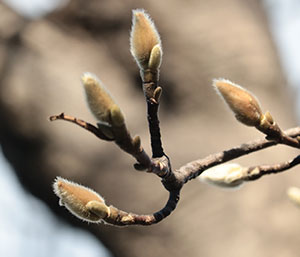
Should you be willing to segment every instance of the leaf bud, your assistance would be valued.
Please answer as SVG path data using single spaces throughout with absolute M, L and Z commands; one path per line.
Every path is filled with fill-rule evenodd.
M 101 219 L 103 219 L 109 216 L 110 215 L 110 211 L 109 207 L 105 204 L 101 202 L 93 200 L 91 201 L 90 201 L 86 204 L 86 208 L 91 212 L 95 214 Z
M 162 88 L 158 86 L 154 91 L 153 96 L 154 99 L 156 103 L 159 103 L 162 92 Z
M 110 111 L 111 122 L 112 126 L 115 126 L 120 127 L 124 125 L 125 123 L 124 117 L 120 109 L 117 105 L 113 105 L 113 106 Z
M 160 45 L 158 44 L 152 48 L 149 61 L 148 66 L 150 70 L 158 70 L 161 64 L 162 58 L 162 50 Z

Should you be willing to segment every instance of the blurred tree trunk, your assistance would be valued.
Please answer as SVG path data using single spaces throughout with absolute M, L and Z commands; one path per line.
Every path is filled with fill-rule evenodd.
M 267 177 L 249 184 L 235 192 L 220 191 L 193 181 L 184 188 L 178 208 L 168 219 L 152 227 L 130 227 L 121 229 L 102 225 L 87 225 L 78 221 L 58 205 L 57 199 L 52 192 L 51 184 L 56 176 L 61 176 L 91 187 L 105 197 L 107 202 L 125 210 L 140 213 L 150 213 L 159 209 L 165 204 L 167 196 L 158 179 L 153 175 L 135 172 L 132 166 L 134 160 L 112 144 L 100 141 L 82 129 L 66 122 L 48 122 L 47 117 L 63 112 L 91 122 L 95 122 L 87 108 L 79 78 L 84 71 L 94 72 L 104 82 L 124 111 L 131 133 L 141 135 L 143 145 L 149 153 L 149 142 L 145 112 L 146 108 L 142 95 L 138 71 L 129 51 L 129 31 L 131 24 L 131 8 L 146 8 L 154 20 L 162 37 L 164 56 L 161 73 L 161 85 L 164 89 L 160 114 L 164 147 L 173 162 L 174 169 L 187 162 L 261 136 L 259 132 L 237 123 L 212 89 L 211 82 L 213 78 L 225 77 L 244 86 L 257 95 L 266 111 L 270 110 L 276 120 L 284 128 L 296 126 L 291 98 L 285 82 L 260 1 L 235 0 L 211 1 L 97 1 L 73 0 L 64 8 L 40 20 L 27 21 L 0 4 L 1 23 L 0 28 L 0 80 L 0 141 L 5 155 L 13 166 L 21 182 L 31 193 L 45 201 L 53 210 L 67 221 L 82 226 L 93 233 L 108 246 L 115 256 L 133 257 L 162 256 L 166 257 L 189 256 L 297 256 L 300 247 L 297 241 L 289 238 L 299 238 L 300 232 L 294 230 L 297 215 L 284 198 L 285 189 L 297 177 L 294 173 Z M 237 160 L 246 165 L 280 162 L 295 155 L 295 151 L 281 147 Z

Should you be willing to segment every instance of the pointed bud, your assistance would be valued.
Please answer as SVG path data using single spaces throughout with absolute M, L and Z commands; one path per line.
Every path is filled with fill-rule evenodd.
M 269 111 L 267 111 L 264 115 L 266 119 L 271 125 L 274 124 L 274 120 Z
M 151 52 L 149 61 L 148 65 L 149 69 L 154 70 L 158 70 L 161 64 L 162 58 L 162 50 L 160 45 L 158 44 L 153 47 Z
M 84 73 L 81 79 L 84 87 L 88 104 L 89 107 L 92 113 L 96 118 L 97 119 L 103 122 L 109 123 L 110 119 L 110 110 L 115 104 L 113 100 L 106 89 L 105 88 L 100 80 L 94 75 L 90 73 Z
M 120 127 L 125 124 L 124 116 L 123 115 L 120 109 L 117 105 L 113 105 L 113 106 L 110 111 L 110 114 L 112 126 L 115 126 Z
M 139 136 L 135 136 L 133 139 L 132 143 L 135 149 L 137 149 L 139 151 L 141 147 L 141 140 Z
M 222 97 L 226 103 L 234 113 L 237 120 L 246 125 L 251 126 L 259 126 L 260 122 L 263 115 L 258 101 L 255 96 L 245 89 L 240 86 L 233 83 L 228 80 L 223 79 L 213 80 L 213 85 L 217 91 Z
M 287 190 L 287 194 L 290 200 L 298 206 L 300 207 L 300 188 L 295 187 L 291 187 Z
M 160 37 L 156 29 L 154 24 L 148 14 L 146 14 L 144 10 L 138 9 L 133 11 L 132 27 L 131 30 L 130 39 L 131 53 L 135 59 L 140 69 L 146 69 L 148 68 L 150 56 L 153 48 L 156 47 L 153 53 L 153 57 L 150 65 L 156 66 L 160 66 L 162 52 L 161 49 L 161 44 Z
M 86 187 L 82 186 L 78 184 L 59 177 L 57 177 L 53 185 L 54 191 L 56 195 L 60 198 L 60 204 L 65 206 L 72 214 L 81 219 L 90 222 L 98 222 L 102 219 L 98 215 L 90 211 L 88 206 L 91 201 L 95 202 L 99 202 L 100 204 L 105 205 L 104 199 L 98 194 L 92 190 Z
M 159 103 L 162 92 L 162 88 L 160 87 L 158 87 L 154 90 L 153 97 L 156 103 Z
M 199 177 L 200 181 L 217 186 L 230 188 L 231 187 L 236 187 L 242 184 L 243 183 L 243 179 L 246 175 L 246 169 L 237 164 L 233 163 L 229 164 L 222 164 L 211 168 L 204 171 Z

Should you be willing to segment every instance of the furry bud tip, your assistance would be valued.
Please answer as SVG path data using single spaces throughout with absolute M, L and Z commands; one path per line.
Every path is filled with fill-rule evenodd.
M 259 103 L 255 96 L 245 89 L 238 85 L 231 82 L 231 81 L 223 79 L 214 79 L 213 84 L 217 91 L 235 115 L 236 119 L 242 123 L 248 126 L 258 126 L 263 116 Z

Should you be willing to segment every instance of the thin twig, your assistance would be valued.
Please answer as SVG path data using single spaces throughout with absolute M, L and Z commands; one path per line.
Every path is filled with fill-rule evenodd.
M 256 180 L 265 175 L 271 174 L 275 174 L 290 169 L 295 166 L 299 164 L 300 164 L 300 155 L 298 155 L 298 156 L 291 160 L 277 164 L 271 165 L 263 165 L 255 167 L 249 167 L 247 173 L 247 178 L 246 176 L 243 180 L 247 181 L 251 181 Z
M 159 104 L 147 99 L 147 115 L 151 140 L 152 153 L 152 157 L 154 158 L 158 158 L 164 156 L 164 151 L 162 146 L 160 130 L 159 124 L 158 113 Z
M 217 165 L 240 157 L 251 153 L 257 151 L 279 144 L 280 142 L 272 140 L 262 139 L 258 139 L 260 140 L 255 140 L 227 150 L 207 156 L 206 158 L 190 162 L 173 172 L 172 176 L 170 176 L 169 180 L 172 181 L 176 180 L 182 184 L 186 183 L 190 180 L 195 178 L 201 174 L 205 170 L 212 167 Z M 290 137 L 296 137 L 300 135 L 300 127 L 294 127 L 283 132 Z
M 93 125 L 82 120 L 68 115 L 66 115 L 63 113 L 62 113 L 58 115 L 54 115 L 49 117 L 50 121 L 61 120 L 68 121 L 73 123 L 83 128 L 92 133 L 97 137 L 103 140 L 109 141 L 113 141 L 113 139 L 111 139 L 104 135 L 103 132 Z
M 166 176 L 169 172 L 169 165 L 167 157 L 163 156 L 157 160 L 151 159 L 141 146 L 138 150 L 132 143 L 132 139 L 129 133 L 126 128 L 121 127 L 119 128 L 112 128 L 113 132 L 117 134 L 118 136 L 115 142 L 122 150 L 128 153 L 134 157 L 137 161 L 140 166 L 143 170 L 147 170 L 148 173 L 153 173 L 162 178 Z M 50 117 L 50 121 L 61 120 L 71 122 L 83 128 L 92 133 L 97 137 L 101 139 L 109 141 L 113 141 L 113 139 L 106 137 L 100 129 L 93 125 L 80 119 L 78 119 L 72 116 L 62 113 L 58 115 L 54 115 Z
M 177 191 L 173 191 L 169 192 L 169 198 L 165 206 L 159 211 L 153 214 L 145 215 L 141 215 L 122 211 L 112 206 L 108 207 L 110 208 L 110 215 L 104 219 L 105 222 L 112 225 L 122 226 L 133 225 L 142 225 L 147 226 L 155 224 L 161 221 L 171 214 L 175 209 L 179 200 L 180 194 L 180 190 L 175 190 Z
M 155 100 L 155 91 L 158 86 L 158 75 L 159 71 L 146 70 L 141 72 L 141 76 L 143 83 L 143 89 L 147 104 L 147 116 L 150 134 L 151 145 L 152 149 L 152 157 L 157 158 L 161 157 L 165 155 L 163 150 L 160 131 L 158 115 L 159 104 L 159 100 Z
M 283 131 L 281 129 L 278 124 L 274 122 L 273 124 L 269 124 L 269 126 L 267 127 L 261 127 L 263 128 L 257 127 L 258 131 L 259 130 L 263 133 L 267 135 L 267 139 L 270 140 L 279 141 L 277 142 L 283 144 L 296 148 L 300 149 L 300 144 L 299 140 L 288 135 Z
M 148 169 L 153 166 L 153 164 L 150 158 L 141 146 L 138 150 L 132 146 L 132 140 L 128 132 L 126 135 L 123 135 L 122 140 L 117 140 L 116 143 L 120 148 L 131 155 L 141 164 L 147 169 L 148 167 Z M 105 136 L 102 131 L 93 125 L 80 119 L 79 119 L 62 113 L 58 115 L 54 115 L 50 117 L 50 121 L 61 120 L 68 121 L 73 123 L 83 128 L 92 133 L 97 137 L 103 140 L 109 141 L 113 141 L 113 139 L 111 139 Z

